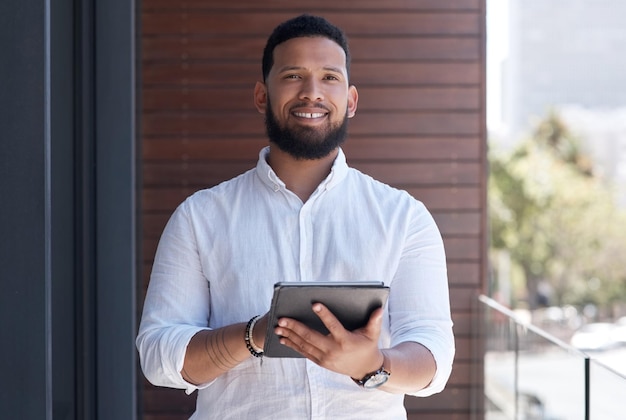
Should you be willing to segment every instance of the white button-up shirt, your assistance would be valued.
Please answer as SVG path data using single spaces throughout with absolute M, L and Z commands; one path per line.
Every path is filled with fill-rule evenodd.
M 406 193 L 379 182 L 347 165 L 341 150 L 328 176 L 305 203 L 285 187 L 266 161 L 268 147 L 261 151 L 256 168 L 215 187 L 195 193 L 179 206 L 164 229 L 155 258 L 137 341 L 143 371 L 152 384 L 185 389 L 188 394 L 199 388 L 195 419 L 219 418 L 248 419 L 291 419 L 406 418 L 402 395 L 359 388 L 349 377 L 326 370 L 305 359 L 250 358 L 210 383 L 197 386 L 187 383 L 181 375 L 186 346 L 198 331 L 246 321 L 269 310 L 274 284 L 281 281 L 382 281 L 391 288 L 380 339 L 381 349 L 409 341 L 420 343 L 430 350 L 437 364 L 436 374 L 429 386 L 413 395 L 425 396 L 442 391 L 450 375 L 454 351 L 445 258 L 441 236 L 431 215 L 422 204 Z

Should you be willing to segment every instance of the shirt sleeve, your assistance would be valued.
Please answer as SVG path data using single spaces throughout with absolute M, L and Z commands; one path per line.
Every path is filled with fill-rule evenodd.
M 184 389 L 189 393 L 209 385 L 195 386 L 183 380 L 181 372 L 188 343 L 194 335 L 203 329 L 207 329 L 210 310 L 209 285 L 202 271 L 192 222 L 189 211 L 189 204 L 187 200 L 178 207 L 168 222 L 162 234 L 155 256 L 136 343 L 140 358 L 141 366 L 145 376 L 153 385 Z
M 412 214 L 412 220 L 407 232 L 405 246 L 391 288 L 389 302 L 391 346 L 404 342 L 416 342 L 426 347 L 433 355 L 437 368 L 435 375 L 430 384 L 423 389 L 410 395 L 424 397 L 443 391 L 450 376 L 455 350 L 451 316 L 445 252 L 441 235 L 432 216 L 420 202 L 416 202 Z

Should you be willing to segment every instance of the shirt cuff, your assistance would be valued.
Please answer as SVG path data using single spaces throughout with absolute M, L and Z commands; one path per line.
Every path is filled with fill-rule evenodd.
M 436 371 L 430 383 L 424 388 L 416 392 L 407 394 L 416 397 L 426 397 L 443 391 L 448 381 L 451 374 L 453 361 L 455 353 L 454 343 L 447 345 L 435 341 L 425 340 L 421 340 L 417 342 L 424 346 L 432 355 L 435 360 L 436 366 Z
M 210 383 L 195 385 L 191 384 L 184 380 L 181 373 L 188 344 L 194 335 L 207 328 L 192 326 L 178 326 L 149 331 L 140 331 L 137 342 L 141 359 L 142 369 L 147 379 L 154 385 L 184 389 L 188 395 L 197 389 L 208 387 Z

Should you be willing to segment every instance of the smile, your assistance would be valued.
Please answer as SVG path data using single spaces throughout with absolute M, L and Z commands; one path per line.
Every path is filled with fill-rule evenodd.
M 317 118 L 321 118 L 325 116 L 327 114 L 325 113 L 313 113 L 297 112 L 292 113 L 297 117 L 311 119 Z

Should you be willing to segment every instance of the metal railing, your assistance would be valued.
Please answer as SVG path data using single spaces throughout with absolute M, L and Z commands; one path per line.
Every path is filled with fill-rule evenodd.
M 478 298 L 480 310 L 479 332 L 484 339 L 484 374 L 485 420 L 616 420 L 626 418 L 626 377 L 602 364 L 592 357 L 528 322 L 509 309 L 488 297 L 482 295 Z

